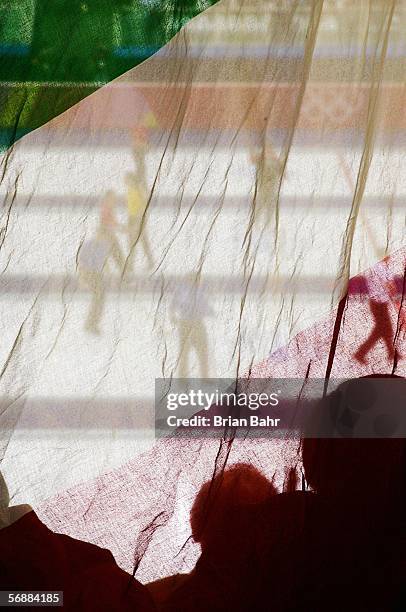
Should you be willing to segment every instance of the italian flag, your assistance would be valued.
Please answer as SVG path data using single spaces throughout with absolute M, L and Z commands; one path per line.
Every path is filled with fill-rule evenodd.
M 155 381 L 179 379 L 294 378 L 349 378 L 378 372 L 405 375 L 405 126 L 405 11 L 401 2 L 368 2 L 222 0 L 210 8 L 205 3 L 174 37 L 143 42 L 151 57 L 96 88 L 92 60 L 102 57 L 114 67 L 99 66 L 101 83 L 124 59 L 135 63 L 133 45 L 121 44 L 119 56 L 99 50 L 98 25 L 111 31 L 110 49 L 126 13 L 129 32 L 133 18 L 125 3 L 89 2 L 72 4 L 90 18 L 65 38 L 67 51 L 57 60 L 36 55 L 39 67 L 48 62 L 49 82 L 72 70 L 72 81 L 92 82 L 93 93 L 70 84 L 67 98 L 51 87 L 11 88 L 5 108 L 15 133 L 1 159 L 0 283 L 1 287 L 1 469 L 15 503 L 30 503 L 49 528 L 112 550 L 118 565 L 130 572 L 142 556 L 136 575 L 143 583 L 192 569 L 200 552 L 190 537 L 189 514 L 195 495 L 219 461 L 251 463 L 280 485 L 286 465 L 297 465 L 295 441 L 154 438 Z M 71 27 L 69 19 L 43 16 L 52 32 Z M 30 132 L 18 140 L 20 123 L 10 119 L 19 99 L 21 128 Z M 161 6 L 143 7 L 151 15 Z

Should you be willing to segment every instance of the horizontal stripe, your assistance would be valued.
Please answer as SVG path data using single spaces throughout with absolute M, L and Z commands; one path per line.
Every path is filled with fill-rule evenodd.
M 313 275 L 288 276 L 282 275 L 278 278 L 271 278 L 260 276 L 253 276 L 249 279 L 242 276 L 231 278 L 226 275 L 207 275 L 200 281 L 199 286 L 203 292 L 208 294 L 215 293 L 222 295 L 244 295 L 247 285 L 250 293 L 268 291 L 271 298 L 273 292 L 282 292 L 286 295 L 294 295 L 298 293 L 306 293 L 310 296 L 323 293 L 331 293 L 335 282 L 335 277 L 321 274 Z M 90 292 L 79 280 L 78 276 L 49 274 L 50 275 L 27 275 L 9 274 L 5 271 L 0 278 L 0 290 L 2 294 L 22 294 L 31 293 L 36 294 L 40 292 L 43 297 L 64 291 L 64 295 L 70 292 L 86 294 Z M 138 274 L 122 280 L 117 276 L 103 276 L 105 291 L 109 293 L 128 293 L 131 300 L 135 295 L 155 293 L 160 285 L 160 277 L 148 275 L 142 276 Z M 165 274 L 165 295 L 170 295 L 182 286 L 183 272 L 177 275 L 171 274 Z M 354 281 L 349 290 L 354 294 L 366 294 L 368 289 Z M 403 276 L 396 276 L 392 280 L 398 294 L 402 294 Z
M 212 92 L 214 89 L 245 88 L 250 89 L 255 88 L 266 90 L 276 88 L 291 87 L 291 84 L 284 81 L 280 81 L 276 78 L 271 81 L 245 81 L 241 79 L 226 81 L 219 80 L 214 84 L 210 85 L 205 81 L 195 80 L 188 84 L 195 88 L 209 88 Z M 164 81 L 152 81 L 147 80 L 130 78 L 130 73 L 127 73 L 112 81 L 107 84 L 109 89 L 132 89 L 142 91 L 143 95 L 148 95 L 148 89 L 155 90 L 158 88 L 168 90 L 168 83 Z M 32 81 L 28 80 L 23 82 L 15 81 L 0 81 L 0 92 L 4 89 L 23 89 L 31 87 L 45 88 L 67 88 L 79 85 L 86 86 L 90 88 L 94 86 L 95 82 L 57 81 Z M 348 87 L 353 91 L 355 86 L 361 90 L 370 88 L 372 84 L 365 82 L 339 81 L 335 82 L 329 81 L 318 81 L 314 83 L 310 79 L 306 87 L 312 88 L 312 86 L 331 88 L 337 87 L 338 88 Z M 404 86 L 396 82 L 381 80 L 383 90 L 393 88 L 403 91 Z M 181 81 L 179 82 L 171 82 L 170 87 L 174 89 L 178 88 L 185 89 L 185 84 Z M 106 85 L 103 81 L 95 84 Z
M 52 148 L 65 150 L 67 155 L 73 154 L 74 150 L 89 149 L 102 153 L 112 149 L 116 151 L 127 150 L 132 146 L 131 134 L 128 129 L 116 128 L 99 128 L 95 134 L 93 130 L 83 128 L 66 131 L 62 128 L 49 126 L 46 130 L 37 131 L 34 138 L 24 140 L 23 146 L 25 151 L 35 150 L 40 151 L 42 146 L 47 149 L 51 138 Z M 263 132 L 254 128 L 239 130 L 237 142 L 235 136 L 237 131 L 231 128 L 227 129 L 183 127 L 177 143 L 177 149 L 208 149 L 212 144 L 216 144 L 216 151 L 233 147 L 233 151 L 243 150 L 258 144 L 264 136 Z M 332 147 L 336 150 L 350 147 L 355 154 L 365 147 L 365 131 L 360 124 L 359 128 L 338 129 L 320 134 L 320 130 L 310 128 L 306 129 L 296 128 L 294 142 L 295 148 L 313 149 L 322 152 L 328 152 Z M 380 133 L 375 146 L 402 148 L 406 146 L 406 127 L 393 134 L 393 130 Z M 163 143 L 170 141 L 171 130 L 158 128 L 149 136 L 148 147 L 150 152 L 163 147 Z M 275 149 L 284 145 L 290 132 L 290 127 L 284 129 L 270 128 L 267 132 L 267 140 Z M 0 143 L 9 144 L 10 136 L 15 133 L 11 130 L 0 130 Z M 17 130 L 17 138 L 25 136 L 29 130 Z
M 98 208 L 100 204 L 100 196 L 81 196 L 73 193 L 66 195 L 42 195 L 44 196 L 18 194 L 13 202 L 13 209 L 23 207 L 27 214 L 32 213 L 37 209 L 38 214 L 43 214 L 42 208 L 46 208 L 46 214 L 59 214 L 62 208 L 66 210 L 85 207 L 90 208 Z M 282 197 L 281 204 L 285 208 L 311 208 L 312 211 L 317 209 L 317 214 L 328 215 L 334 210 L 348 207 L 348 197 L 331 197 L 327 199 L 318 197 L 307 197 L 299 195 L 295 197 Z M 380 196 L 364 198 L 362 205 L 365 209 L 390 209 L 395 208 L 406 209 L 406 193 L 404 197 Z M 235 196 L 222 199 L 221 207 L 223 211 L 228 210 L 240 209 L 252 204 L 252 200 L 246 196 Z M 149 211 L 153 214 L 156 209 L 173 207 L 179 204 L 179 200 L 165 196 L 153 197 Z M 199 205 L 194 210 L 199 214 L 206 214 L 208 210 L 219 204 L 219 198 L 215 196 L 202 196 L 198 198 Z M 181 201 L 182 209 L 190 209 L 196 201 L 194 196 L 183 196 Z M 117 208 L 127 209 L 127 200 L 124 194 L 117 197 Z M 29 205 L 27 209 L 27 201 L 29 197 Z
M 25 56 L 29 55 L 30 51 L 30 46 L 22 44 L 6 44 L 2 43 L 4 44 L 0 44 L 0 56 Z
M 143 45 L 132 45 L 134 46 L 119 47 L 113 50 L 113 56 L 127 58 L 136 57 L 134 58 L 150 56 L 158 51 L 160 48 L 159 46 Z
M 129 435 L 145 435 L 146 430 L 152 431 L 154 424 L 154 396 L 146 397 L 137 395 L 129 396 L 86 397 L 70 394 L 56 397 L 36 397 L 26 396 L 16 401 L 14 397 L 0 396 L 0 408 L 1 414 L 6 414 L 7 410 L 19 412 L 23 408 L 22 416 L 19 420 L 18 429 L 19 437 L 26 431 L 29 436 L 34 429 L 36 433 L 54 431 L 59 433 L 76 431 L 92 435 L 105 432 L 111 433 L 115 429 L 127 431 Z M 9 420 L 12 414 L 8 414 Z
M 303 46 L 273 44 L 268 40 L 259 46 L 255 39 L 242 46 L 232 42 L 228 44 L 216 45 L 194 42 L 188 46 L 188 57 L 197 58 L 203 61 L 207 58 L 217 58 L 221 59 L 236 58 L 279 58 L 283 59 L 294 58 L 302 58 L 304 54 Z M 370 46 L 365 48 L 360 45 L 345 46 L 345 42 L 343 45 L 320 45 L 314 50 L 313 59 L 358 58 L 362 57 L 365 52 L 365 57 L 376 56 L 376 46 Z M 114 56 L 127 58 L 132 57 L 141 57 L 158 52 L 160 57 L 177 57 L 178 51 L 169 45 L 159 52 L 159 47 L 143 46 L 132 46 L 116 48 L 113 52 Z M 406 58 L 406 45 L 400 40 L 398 44 L 392 44 L 387 48 L 386 58 Z
M 322 134 L 340 129 L 365 129 L 371 88 L 371 84 L 333 83 L 309 81 L 300 109 L 300 116 L 296 127 L 296 117 L 300 83 L 296 82 L 290 84 L 273 81 L 266 86 L 262 82 L 256 84 L 256 89 L 241 84 L 225 87 L 223 82 L 210 86 L 187 84 L 187 110 L 182 118 L 181 129 L 252 129 L 256 130 L 296 128 L 318 130 L 322 141 Z M 65 130 L 78 129 L 120 128 L 132 131 L 142 120 L 146 101 L 157 122 L 159 128 L 177 129 L 177 113 L 182 106 L 185 94 L 185 86 L 160 83 L 161 93 L 154 87 L 139 87 L 138 83 L 128 83 L 122 88 L 121 80 L 99 90 L 96 96 L 91 96 L 54 120 L 51 125 Z M 380 115 L 379 132 L 406 129 L 406 115 L 402 101 L 404 97 L 404 85 L 382 83 L 380 90 Z M 141 93 L 144 100 L 137 99 Z
M 268 58 L 251 58 L 244 57 L 230 58 L 226 56 L 221 58 L 221 71 L 219 67 L 219 58 L 189 57 L 189 46 L 185 52 L 178 50 L 177 56 L 164 57 L 159 52 L 137 67 L 137 76 L 142 80 L 172 82 L 175 70 L 177 83 L 190 84 L 191 74 L 199 74 L 199 81 L 212 82 L 217 82 L 220 78 L 225 81 L 236 82 L 236 74 L 241 81 L 272 82 L 277 74 L 280 80 L 286 82 L 294 82 L 302 71 L 304 58 L 292 58 L 274 57 L 270 62 Z M 346 82 L 359 82 L 361 65 L 364 74 L 372 74 L 375 67 L 374 59 L 366 57 L 365 64 L 361 55 L 357 61 L 350 57 L 346 56 L 338 58 L 320 58 L 314 57 L 311 64 L 311 79 L 315 81 Z M 385 61 L 385 71 L 387 80 L 395 82 L 403 82 L 406 71 L 406 57 L 394 58 L 388 57 Z

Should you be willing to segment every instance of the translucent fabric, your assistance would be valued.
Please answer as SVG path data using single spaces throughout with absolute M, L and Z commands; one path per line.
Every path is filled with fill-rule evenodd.
M 2 203 L 0 264 L 2 293 L 1 392 L 1 467 L 14 501 L 30 502 L 48 527 L 109 548 L 122 566 L 144 582 L 192 569 L 200 550 L 190 537 L 189 512 L 200 486 L 229 463 L 250 463 L 281 488 L 289 468 L 299 466 L 296 440 L 265 441 L 252 436 L 236 440 L 228 434 L 221 440 L 154 439 L 154 379 L 268 377 L 351 377 L 375 372 L 404 374 L 405 176 L 405 54 L 406 2 L 386 0 L 234 1 L 220 2 L 191 21 L 171 42 L 149 59 L 18 142 L 2 157 L 0 190 Z

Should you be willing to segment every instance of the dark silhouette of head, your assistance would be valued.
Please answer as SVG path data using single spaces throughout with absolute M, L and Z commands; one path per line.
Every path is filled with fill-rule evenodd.
M 203 485 L 195 499 L 191 513 L 191 522 L 192 534 L 195 541 L 201 544 L 203 550 L 213 547 L 219 552 L 221 548 L 221 544 L 234 543 L 248 535 L 250 519 L 250 508 L 263 501 L 277 492 L 272 483 L 252 465 L 238 463 L 220 473 L 212 480 L 207 482 Z
M 338 388 L 317 405 L 317 409 L 323 417 L 327 414 L 333 427 L 318 438 L 306 438 L 302 440 L 302 455 L 306 481 L 314 491 L 327 497 L 343 501 L 348 500 L 354 507 L 357 503 L 368 504 L 372 499 L 379 500 L 379 508 L 386 504 L 391 505 L 398 503 L 404 497 L 406 482 L 406 446 L 404 438 L 390 437 L 396 434 L 396 423 L 395 412 L 403 403 L 406 396 L 406 379 L 382 375 L 375 375 L 351 380 L 341 384 Z

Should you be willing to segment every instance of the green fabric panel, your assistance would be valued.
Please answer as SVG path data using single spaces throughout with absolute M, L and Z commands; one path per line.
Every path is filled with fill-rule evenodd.
M 2 150 L 26 133 L 42 125 L 103 85 L 148 58 L 173 37 L 186 22 L 218 0 L 67 0 L 4 0 L 0 7 L 0 143 Z

